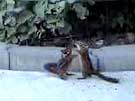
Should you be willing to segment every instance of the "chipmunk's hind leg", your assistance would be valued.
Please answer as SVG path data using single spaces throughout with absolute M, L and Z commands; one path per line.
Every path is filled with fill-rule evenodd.
M 88 73 L 84 71 L 82 71 L 82 76 L 84 77 L 76 78 L 80 80 L 83 79 L 87 79 L 85 78 L 90 77 Z
M 91 77 L 93 75 L 90 73 L 89 72 L 88 77 Z
M 67 80 L 68 76 L 72 76 L 76 74 L 69 73 L 67 72 L 65 73 L 60 73 L 59 76 L 61 79 L 66 80 Z
M 80 77 L 76 79 L 81 80 L 88 78 L 86 77 Z
M 44 65 L 44 69 L 48 71 L 53 73 L 57 73 L 57 67 L 56 69 L 57 65 L 56 63 L 49 63 Z
M 59 77 L 63 80 L 67 80 L 67 76 L 65 72 L 64 74 L 59 74 Z

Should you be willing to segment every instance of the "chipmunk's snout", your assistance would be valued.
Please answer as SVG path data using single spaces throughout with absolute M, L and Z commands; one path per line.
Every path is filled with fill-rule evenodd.
M 67 48 L 63 50 L 61 50 L 61 51 L 63 55 L 68 55 L 72 53 L 72 49 L 68 48 Z
M 79 44 L 75 43 L 74 42 L 74 46 L 78 49 L 76 50 L 81 50 L 81 48 Z

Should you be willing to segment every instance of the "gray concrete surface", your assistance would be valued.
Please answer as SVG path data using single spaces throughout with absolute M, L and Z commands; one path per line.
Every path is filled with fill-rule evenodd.
M 124 46 L 119 46 L 105 47 L 98 49 L 91 49 L 89 50 L 93 52 L 90 52 L 97 57 L 98 57 L 99 61 L 99 67 L 101 70 L 110 71 L 120 71 L 131 70 L 135 70 L 135 45 L 122 45 Z
M 18 47 L 13 47 L 8 50 L 10 53 L 10 68 L 13 70 L 17 70 L 34 71 L 44 71 L 44 65 L 47 63 L 57 62 L 61 57 L 61 52 L 59 51 L 63 48 L 53 47 L 33 47 L 22 46 Z M 73 60 L 73 62 L 70 67 L 72 67 L 71 69 L 75 71 L 79 69 L 77 68 L 81 65 L 80 64 L 78 60 L 78 58 L 77 58 Z
M 5 43 L 1 43 L 0 41 L 0 69 L 9 69 L 9 56 L 7 50 L 7 45 Z
M 117 72 L 105 72 L 104 75 L 105 75 L 116 78 L 120 80 L 120 83 L 116 84 L 113 84 L 100 79 L 96 77 L 92 77 L 88 79 L 81 80 L 77 80 L 78 77 L 81 77 L 81 73 L 76 73 L 72 72 L 76 75 L 68 78 L 68 80 L 61 80 L 57 75 L 46 72 L 30 72 L 16 71 L 0 70 L 0 101 L 134 101 L 135 99 L 135 87 L 134 82 L 135 84 L 135 72 L 133 71 Z
M 100 79 L 96 77 L 92 77 L 88 79 L 82 80 L 77 80 L 78 77 L 81 77 L 81 73 L 74 73 L 75 75 L 71 77 L 68 78 L 68 80 L 62 80 L 56 75 L 51 73 L 43 72 L 30 72 L 16 71 L 0 70 L 0 101 L 134 101 L 135 99 L 135 87 L 134 82 L 135 84 L 135 72 L 133 71 L 119 72 L 106 72 L 103 74 L 111 77 L 118 78 L 121 82 L 117 84 L 113 84 Z
M 57 47 L 36 47 L 20 46 L 8 44 L 8 45 L 4 43 L 0 43 L 0 69 L 22 70 L 25 71 L 44 71 L 44 65 L 47 63 L 53 62 L 57 62 L 60 58 L 61 56 L 61 52 L 59 51 L 63 48 Z M 103 71 L 112 71 L 135 70 L 135 61 L 134 63 L 135 57 L 135 45 L 124 45 L 122 46 L 117 46 L 105 47 L 98 49 L 89 49 L 89 54 L 92 60 L 92 62 L 95 68 L 98 68 Z M 82 65 L 80 57 L 74 48 L 72 53 L 78 55 L 78 57 L 74 59 L 72 63 L 69 68 L 70 68 L 71 71 L 80 71 L 82 67 Z

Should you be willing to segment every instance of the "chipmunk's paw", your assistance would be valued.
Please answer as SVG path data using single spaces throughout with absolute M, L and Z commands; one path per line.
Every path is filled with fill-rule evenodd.
M 80 77 L 76 79 L 81 80 L 88 78 L 86 77 Z
M 66 73 L 67 76 L 72 76 L 76 74 L 70 73 Z
M 63 80 L 67 80 L 67 75 L 59 75 L 59 77 Z

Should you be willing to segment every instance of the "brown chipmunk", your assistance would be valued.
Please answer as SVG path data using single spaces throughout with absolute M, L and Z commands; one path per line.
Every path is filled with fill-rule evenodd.
M 63 80 L 67 79 L 67 76 L 74 75 L 67 72 L 68 70 L 68 68 L 72 61 L 76 56 L 77 55 L 72 55 L 72 48 L 67 47 L 66 49 L 62 50 L 61 49 L 62 54 L 61 59 L 57 62 L 59 63 L 49 63 L 44 66 L 44 68 L 50 72 L 54 73 L 59 75 L 61 79 L 65 79 Z
M 99 70 L 95 70 L 92 64 L 92 62 L 89 56 L 88 47 L 89 46 L 84 43 L 79 41 L 78 41 L 76 42 L 75 43 L 76 48 L 77 46 L 77 51 L 78 51 L 81 57 L 83 67 L 82 72 L 82 74 L 83 78 L 77 78 L 80 79 L 86 79 L 88 76 L 91 77 L 91 75 L 95 75 L 104 80 L 109 81 L 107 82 L 118 83 L 119 81 L 119 80 L 114 78 L 108 77 L 100 73 Z

